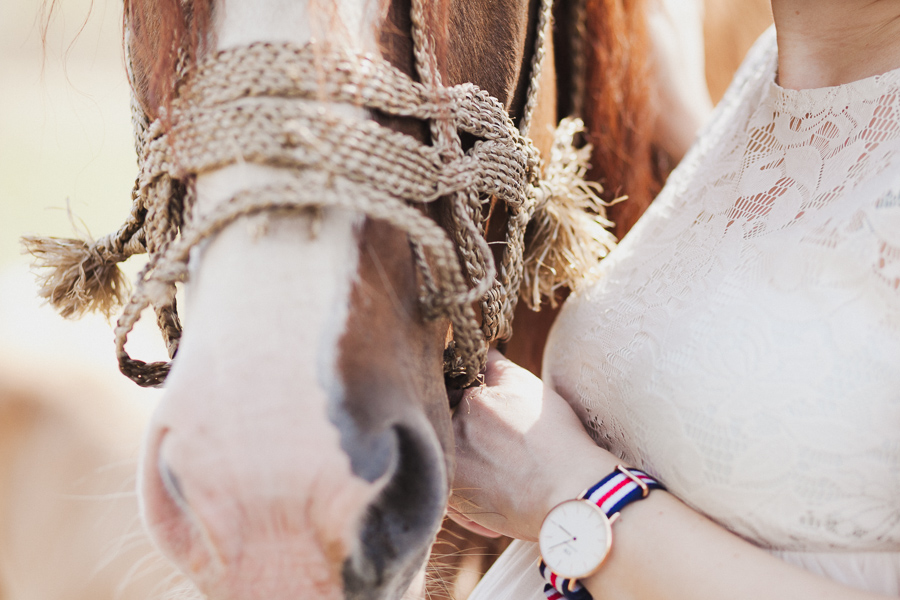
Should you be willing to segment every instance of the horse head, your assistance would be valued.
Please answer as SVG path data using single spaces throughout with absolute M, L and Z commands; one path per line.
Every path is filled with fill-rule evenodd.
M 354 195 L 367 193 L 360 178 L 327 171 L 332 163 L 297 182 L 295 165 L 256 164 L 245 159 L 197 173 L 191 219 L 208 219 L 238 194 L 287 186 L 312 199 L 306 213 L 277 206 L 232 221 L 197 246 L 191 259 L 184 332 L 162 402 L 148 434 L 141 477 L 141 497 L 147 524 L 158 545 L 212 598 L 399 598 L 425 561 L 444 513 L 452 470 L 452 441 L 444 369 L 448 320 L 434 317 L 422 300 L 423 275 L 416 264 L 434 259 L 427 245 L 417 250 L 415 232 L 434 235 L 418 211 L 399 212 L 400 206 L 356 208 Z M 316 56 L 319 47 L 352 56 L 378 54 L 409 76 L 415 76 L 408 7 L 350 0 L 317 6 L 283 0 L 225 0 L 212 7 L 209 55 L 264 42 L 310 49 L 312 66 L 328 64 L 329 56 Z M 447 32 L 445 41 L 432 37 L 434 62 L 450 84 L 467 78 L 509 107 L 515 100 L 522 65 L 528 66 L 535 13 L 527 0 L 509 0 L 491 8 L 470 2 L 435 3 L 423 17 L 422 30 Z M 313 128 L 298 117 L 292 134 L 339 153 L 342 136 L 364 135 L 373 119 L 389 125 L 399 145 L 408 136 L 425 139 L 428 125 L 412 116 L 379 114 L 363 105 L 325 98 L 294 100 L 302 111 L 313 111 L 325 126 Z M 239 109 L 258 113 L 269 99 Z M 229 128 L 223 124 L 220 144 L 229 144 Z M 328 40 L 328 46 L 308 46 L 312 40 Z M 471 42 L 482 47 L 481 53 L 463 47 Z M 234 144 L 252 143 L 235 135 Z
M 139 482 L 145 522 L 159 547 L 213 600 L 265 598 L 390 599 L 402 596 L 423 566 L 444 514 L 452 480 L 452 436 L 446 387 L 473 384 L 490 340 L 508 338 L 523 270 L 522 247 L 528 218 L 558 196 L 570 200 L 571 222 L 559 227 L 560 206 L 546 211 L 552 239 L 565 240 L 565 257 L 554 264 L 548 248 L 537 251 L 530 296 L 553 295 L 575 264 L 592 264 L 604 249 L 603 221 L 581 209 L 596 208 L 594 188 L 582 180 L 587 156 L 569 145 L 577 127 L 564 127 L 553 151 L 560 155 L 541 175 L 539 153 L 549 156 L 557 101 L 552 62 L 541 70 L 543 54 L 552 55 L 549 0 L 425 0 L 298 2 L 294 0 L 126 0 L 126 34 L 142 163 L 131 219 L 118 233 L 83 248 L 59 275 L 79 282 L 48 282 L 50 300 L 78 301 L 90 285 L 105 286 L 100 305 L 123 289 L 97 257 L 113 263 L 132 253 L 149 251 L 151 257 L 116 329 L 121 370 L 142 385 L 167 385 L 146 440 Z M 126 334 L 145 307 L 152 306 L 174 362 L 146 364 L 132 359 L 125 350 Z M 174 284 L 187 283 L 183 335 Z M 504 242 L 502 252 L 488 247 L 484 231 Z M 603 55 L 608 67 L 620 59 L 593 47 L 585 55 Z M 590 91 L 592 67 L 584 65 L 582 87 Z M 538 356 L 543 341 L 519 337 Z M 608 24 L 628 13 L 610 6 Z M 546 286 L 534 273 L 543 269 L 553 274 Z M 585 11 L 599 14 L 601 3 L 588 2 Z M 565 74 L 574 83 L 581 77 L 575 67 Z M 558 9 L 571 18 L 575 3 Z M 576 242 L 590 238 L 591 252 Z M 629 156 L 617 147 L 607 154 Z

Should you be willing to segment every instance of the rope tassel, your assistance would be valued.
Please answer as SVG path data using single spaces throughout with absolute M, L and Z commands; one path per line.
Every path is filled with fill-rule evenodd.
M 90 243 L 77 239 L 26 236 L 21 239 L 25 250 L 35 258 L 35 265 L 45 269 L 38 277 L 39 295 L 44 298 L 65 318 L 79 318 L 87 312 L 99 312 L 109 317 L 125 303 L 131 288 L 117 263 L 127 257 L 106 252 L 103 243 Z
M 557 128 L 549 162 L 544 175 L 538 186 L 536 208 L 527 234 L 526 251 L 521 297 L 533 309 L 538 310 L 545 298 L 556 307 L 556 292 L 562 288 L 576 289 L 591 280 L 598 264 L 615 245 L 616 239 L 608 229 L 613 225 L 606 217 L 605 204 L 600 197 L 601 185 L 585 180 L 591 149 L 590 144 L 577 149 L 574 144 L 575 136 L 585 130 L 581 119 L 567 118 L 562 120 Z
M 33 267 L 41 270 L 37 275 L 37 281 L 40 286 L 39 296 L 44 298 L 65 318 L 79 318 L 88 312 L 99 312 L 110 318 L 117 309 L 124 305 L 131 292 L 130 285 L 118 265 L 133 255 L 146 252 L 143 228 L 146 211 L 139 196 L 136 184 L 132 194 L 133 203 L 130 215 L 118 231 L 96 240 L 31 236 L 22 236 L 21 241 L 25 251 L 34 257 Z

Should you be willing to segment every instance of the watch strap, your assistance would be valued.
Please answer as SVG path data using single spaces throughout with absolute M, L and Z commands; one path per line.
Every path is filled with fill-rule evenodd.
M 630 502 L 646 497 L 652 489 L 664 489 L 660 483 L 643 471 L 636 469 L 627 469 L 619 465 L 613 472 L 583 493 L 580 498 L 591 502 L 599 506 L 604 513 L 609 517 L 619 512 Z
M 644 498 L 654 489 L 665 489 L 663 485 L 640 469 L 629 469 L 618 464 L 614 471 L 581 494 L 578 498 L 596 504 L 609 519 L 618 513 L 631 502 Z M 544 592 L 548 600 L 594 600 L 587 589 L 575 580 L 562 578 L 551 571 L 541 559 L 539 563 L 539 570 L 545 581 Z
M 593 600 L 593 598 L 586 588 L 576 581 L 560 577 L 547 568 L 542 559 L 539 564 L 539 570 L 546 583 L 544 587 L 544 593 L 548 600 Z

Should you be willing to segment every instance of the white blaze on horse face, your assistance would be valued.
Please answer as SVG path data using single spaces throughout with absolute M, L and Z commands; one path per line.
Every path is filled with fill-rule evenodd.
M 221 49 L 262 41 L 275 42 L 291 42 L 301 45 L 315 39 L 340 45 L 357 51 L 374 52 L 378 50 L 375 34 L 381 17 L 380 1 L 372 0 L 221 0 L 216 10 L 217 47 Z
M 358 543 L 359 523 L 384 482 L 369 483 L 356 475 L 341 445 L 341 434 L 329 418 L 329 404 L 343 392 L 338 367 L 338 343 L 346 328 L 351 291 L 358 278 L 358 238 L 363 216 L 328 207 L 316 218 L 278 213 L 239 220 L 193 254 L 185 315 L 187 327 L 148 441 L 142 476 L 144 512 L 153 536 L 212 599 L 339 598 L 342 562 Z M 216 36 L 218 49 L 258 41 L 290 41 L 300 45 L 315 37 L 328 37 L 331 43 L 344 42 L 355 50 L 376 51 L 377 1 L 336 1 L 337 11 L 298 0 L 224 0 L 216 8 Z M 284 181 L 293 175 L 289 170 L 250 164 L 238 164 L 198 176 L 196 212 L 208 214 L 238 192 Z M 364 110 L 346 106 L 326 106 L 352 117 L 367 118 Z M 339 21 L 338 30 L 326 29 Z
M 281 345 L 270 350 L 259 349 L 268 364 L 284 364 L 294 379 L 302 374 L 310 386 L 318 385 L 333 395 L 341 386 L 337 373 L 337 347 L 349 313 L 349 295 L 357 278 L 358 260 L 357 236 L 364 217 L 343 210 L 326 209 L 318 216 L 261 215 L 240 221 L 206 247 L 200 248 L 191 256 L 192 283 L 189 288 L 186 318 L 191 324 L 189 329 L 203 333 L 207 342 L 215 339 L 216 349 L 244 342 L 236 338 L 260 342 L 258 331 L 278 331 Z M 211 210 L 239 191 L 287 181 L 292 174 L 283 169 L 241 163 L 201 176 L 197 182 L 199 212 Z M 302 316 L 302 327 L 292 335 L 285 335 L 293 321 L 292 316 Z M 179 353 L 179 363 L 190 349 L 191 338 L 188 330 Z M 300 373 L 309 365 L 316 370 Z M 313 346 L 308 343 L 309 338 L 319 340 Z M 284 316 L 281 322 L 268 317 Z
M 358 216 L 327 210 L 316 236 L 311 236 L 309 218 L 274 215 L 238 222 L 210 243 L 193 275 L 185 318 L 189 322 L 165 398 L 156 415 L 144 477 L 146 512 L 157 541 L 214 598 L 254 598 L 306 597 L 303 589 L 277 588 L 301 584 L 317 589 L 316 597 L 338 597 L 340 560 L 356 545 L 358 520 L 379 489 L 353 474 L 349 459 L 341 450 L 340 434 L 328 417 L 329 400 L 339 384 L 334 365 L 337 342 L 347 315 L 347 299 L 357 265 L 353 228 Z M 171 470 L 174 481 L 160 480 L 158 466 Z M 285 581 L 282 570 L 294 571 L 296 578 Z M 219 592 L 223 587 L 235 590 L 233 597 Z M 237 592 L 244 586 L 253 586 L 254 592 Z
M 360 52 L 378 52 L 376 33 L 380 25 L 382 3 L 377 0 L 221 0 L 215 11 L 215 36 L 218 50 L 258 42 L 290 42 L 300 46 L 318 38 Z M 337 248 L 351 248 L 354 254 L 334 269 L 311 280 L 327 296 L 330 283 L 342 292 L 333 297 L 325 318 L 330 325 L 335 344 L 329 344 L 332 355 L 345 321 L 350 286 L 347 281 L 355 277 L 357 264 L 354 224 L 360 224 L 362 220 L 345 213 L 330 211 L 325 216 L 344 223 L 324 239 Z M 211 210 L 241 190 L 286 181 L 290 176 L 288 170 L 249 164 L 240 164 L 197 176 L 198 210 L 201 214 Z M 329 105 L 327 109 L 362 119 L 368 116 L 364 109 L 345 105 Z M 333 362 L 319 358 L 319 365 L 328 369 L 334 369 Z M 331 250 L 311 248 L 305 253 L 310 256 Z M 329 383 L 337 385 L 336 376 Z

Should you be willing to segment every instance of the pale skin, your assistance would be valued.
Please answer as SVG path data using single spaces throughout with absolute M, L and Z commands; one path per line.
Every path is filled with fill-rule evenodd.
M 613 470 L 619 462 L 616 457 L 595 445 L 565 400 L 538 379 L 493 351 L 486 371 L 486 386 L 467 391 L 454 417 L 457 463 L 451 512 L 456 519 L 482 532 L 494 532 L 534 542 L 545 514 L 557 503 L 575 496 Z M 628 506 L 613 527 L 613 551 L 596 574 L 581 581 L 597 600 L 705 600 L 722 599 L 861 600 L 883 596 L 852 589 L 783 562 L 702 516 L 665 491 L 655 491 L 646 499 Z M 844 84 L 900 67 L 900 2 L 893 0 L 772 0 L 779 47 L 779 84 L 784 88 L 801 89 Z

